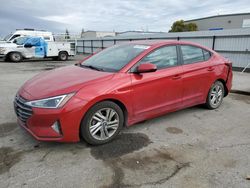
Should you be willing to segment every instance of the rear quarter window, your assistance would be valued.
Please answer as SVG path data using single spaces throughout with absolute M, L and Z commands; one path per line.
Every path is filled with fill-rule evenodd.
M 204 60 L 206 61 L 210 59 L 211 57 L 211 52 L 208 51 L 203 49 Z

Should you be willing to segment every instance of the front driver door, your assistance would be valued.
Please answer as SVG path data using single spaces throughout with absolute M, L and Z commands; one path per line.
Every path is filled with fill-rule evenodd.
M 134 121 L 138 121 L 150 118 L 167 112 L 176 110 L 180 108 L 182 104 L 182 73 L 181 66 L 179 66 L 179 62 L 177 54 L 177 47 L 172 45 L 173 46 L 165 46 L 157 49 L 152 52 L 144 57 L 135 67 L 131 72 L 134 72 L 136 68 L 139 64 L 147 63 L 151 63 L 157 66 L 157 72 L 144 73 L 140 74 L 136 73 L 131 74 L 132 86 L 132 97 L 133 103 Z

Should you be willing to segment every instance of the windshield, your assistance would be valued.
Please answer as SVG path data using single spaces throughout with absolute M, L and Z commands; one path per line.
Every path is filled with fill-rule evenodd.
M 121 69 L 133 59 L 146 49 L 147 49 L 151 46 L 143 45 L 130 44 L 127 44 L 123 45 L 115 45 L 102 51 L 91 57 L 82 63 L 82 66 L 86 67 L 107 72 L 117 72 Z
M 5 36 L 3 40 L 6 41 L 13 35 L 11 34 L 7 34 L 9 35 Z
M 12 42 L 18 45 L 22 45 L 26 42 L 29 37 L 20 37 L 18 38 L 17 38 Z

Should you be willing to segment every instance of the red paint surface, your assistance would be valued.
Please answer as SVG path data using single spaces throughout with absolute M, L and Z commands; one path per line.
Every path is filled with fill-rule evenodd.
M 76 93 L 62 108 L 56 109 L 49 109 L 33 108 L 33 115 L 30 117 L 25 125 L 18 119 L 19 124 L 22 126 L 38 140 L 50 141 L 71 142 L 79 141 L 79 133 L 81 121 L 88 109 L 95 104 L 104 100 L 109 100 L 118 101 L 124 105 L 128 114 L 125 126 L 129 126 L 137 122 L 159 116 L 163 114 L 199 104 L 205 103 L 208 92 L 212 84 L 217 80 L 222 80 L 224 81 L 228 91 L 230 91 L 232 84 L 232 71 L 230 63 L 216 52 L 196 44 L 187 42 L 177 41 L 139 41 L 133 43 L 140 44 L 148 44 L 152 46 L 135 58 L 117 73 L 110 73 L 97 71 L 83 68 L 76 66 L 69 66 L 42 73 L 36 76 L 24 84 L 19 91 L 19 95 L 28 100 L 32 100 L 45 98 L 74 92 Z M 155 72 L 137 74 L 128 72 L 132 66 L 136 64 L 141 58 L 155 49 L 167 45 L 172 45 L 191 44 L 205 49 L 213 53 L 212 57 L 208 61 L 162 69 Z M 61 123 L 62 135 L 57 134 L 50 126 L 58 119 Z

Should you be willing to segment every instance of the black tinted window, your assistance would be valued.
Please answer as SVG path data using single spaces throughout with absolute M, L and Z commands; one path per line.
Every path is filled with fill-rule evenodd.
M 210 60 L 211 54 L 209 51 L 203 49 L 204 59 L 206 62 L 209 58 Z
M 188 64 L 204 61 L 203 50 L 200 48 L 192 46 L 184 45 L 182 46 L 181 47 L 183 58 L 183 64 Z
M 163 47 L 156 50 L 145 57 L 140 61 L 140 64 L 147 63 L 151 63 L 156 65 L 158 70 L 159 69 L 160 69 L 168 67 L 176 66 L 177 64 L 177 53 L 176 46 L 165 46 L 167 47 Z
M 44 40 L 50 40 L 50 37 L 44 37 Z

